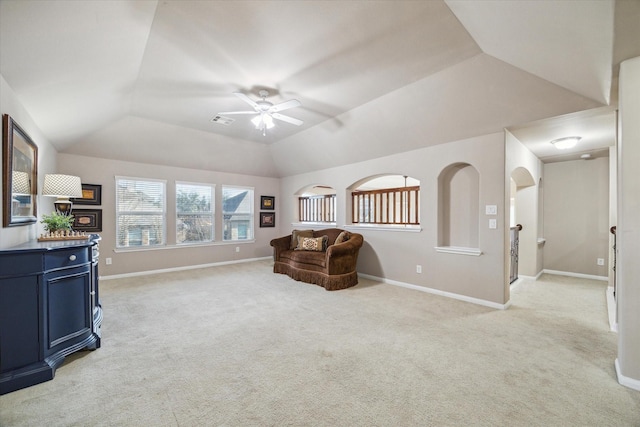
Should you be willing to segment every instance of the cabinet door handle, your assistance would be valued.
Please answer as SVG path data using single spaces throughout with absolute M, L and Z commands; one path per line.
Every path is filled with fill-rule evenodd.
M 76 255 L 71 255 L 70 257 L 69 255 L 69 260 L 71 261 L 75 261 L 77 259 Z

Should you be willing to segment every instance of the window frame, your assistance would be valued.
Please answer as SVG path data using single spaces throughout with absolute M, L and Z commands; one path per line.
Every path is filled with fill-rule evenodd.
M 175 196 L 175 239 L 176 245 L 183 246 L 190 246 L 208 244 L 214 243 L 216 241 L 215 236 L 215 231 L 216 229 L 215 224 L 216 220 L 215 209 L 216 184 L 184 181 L 177 181 L 176 179 L 174 188 Z M 189 241 L 179 242 L 178 236 L 179 232 L 178 228 L 180 221 L 180 214 L 185 215 L 187 214 L 201 216 L 210 215 L 211 219 L 211 240 L 193 241 Z M 184 212 L 179 210 L 178 202 L 179 186 L 183 186 L 202 187 L 206 187 L 211 190 L 210 199 L 210 211 L 196 212 L 197 213 L 189 212 Z
M 116 231 L 115 240 L 115 249 L 120 250 L 129 250 L 152 249 L 166 247 L 167 243 L 167 180 L 139 177 L 119 176 L 115 176 L 115 227 Z M 155 211 L 120 211 L 119 188 L 120 181 L 131 181 L 137 182 L 160 183 L 162 186 L 161 212 Z M 120 235 L 120 216 L 161 216 L 162 227 L 161 225 L 162 238 L 161 242 L 157 244 L 142 245 L 121 245 L 119 237 Z
M 231 242 L 242 242 L 253 241 L 255 238 L 255 188 L 253 187 L 236 185 L 229 185 L 221 184 L 221 199 L 222 205 L 221 210 L 222 230 L 222 242 L 228 243 Z M 233 189 L 246 190 L 250 192 L 250 200 L 248 204 L 250 210 L 249 213 L 236 214 L 239 215 L 246 216 L 249 221 L 248 233 L 246 238 L 226 238 L 226 221 L 225 216 L 231 214 L 235 214 L 235 212 L 228 213 L 225 209 L 225 189 Z

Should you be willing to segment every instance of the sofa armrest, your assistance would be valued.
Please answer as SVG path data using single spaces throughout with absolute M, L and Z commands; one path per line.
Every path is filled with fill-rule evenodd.
M 292 236 L 288 235 L 289 236 L 285 236 L 278 238 L 270 240 L 270 244 L 274 249 L 274 261 L 278 261 L 282 252 L 290 249 L 291 240 Z
M 346 274 L 355 271 L 359 250 L 363 244 L 363 236 L 356 233 L 352 233 L 350 239 L 347 241 L 339 244 L 335 244 L 328 247 L 326 253 L 326 262 L 328 274 Z

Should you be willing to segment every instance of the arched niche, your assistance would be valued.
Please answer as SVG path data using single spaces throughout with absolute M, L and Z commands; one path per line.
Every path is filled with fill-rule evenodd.
M 454 163 L 443 169 L 438 177 L 438 247 L 479 248 L 479 174 L 476 168 L 467 163 Z

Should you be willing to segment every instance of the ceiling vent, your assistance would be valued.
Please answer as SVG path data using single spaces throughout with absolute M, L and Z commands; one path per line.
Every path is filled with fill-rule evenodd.
M 234 122 L 236 120 L 231 118 L 223 116 L 218 114 L 210 121 L 217 123 L 228 126 Z

